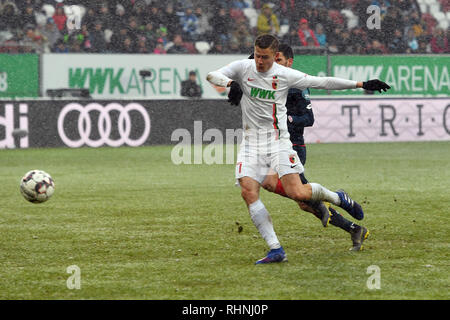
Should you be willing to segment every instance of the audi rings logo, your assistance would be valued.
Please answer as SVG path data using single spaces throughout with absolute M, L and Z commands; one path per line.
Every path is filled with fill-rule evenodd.
M 147 139 L 149 135 L 151 126 L 150 122 L 150 118 L 145 108 L 141 105 L 137 103 L 128 103 L 125 107 L 117 103 L 110 103 L 104 107 L 97 103 L 90 103 L 84 107 L 78 103 L 69 103 L 61 111 L 58 118 L 58 132 L 60 137 L 65 144 L 70 147 L 75 148 L 81 147 L 85 144 L 90 147 L 99 147 L 105 145 L 113 147 L 118 147 L 125 144 L 134 147 L 142 145 Z M 76 129 L 79 135 L 79 139 L 67 136 L 66 132 L 65 121 L 66 116 L 73 112 L 78 113 L 78 119 Z M 143 131 L 139 137 L 132 137 L 132 120 L 131 113 L 138 113 L 143 120 Z M 91 132 L 94 124 L 91 115 L 94 111 L 99 113 L 97 124 L 99 138 L 92 138 Z M 118 132 L 119 139 L 111 138 L 113 123 L 112 117 L 113 112 L 118 112 L 117 127 L 113 129 Z

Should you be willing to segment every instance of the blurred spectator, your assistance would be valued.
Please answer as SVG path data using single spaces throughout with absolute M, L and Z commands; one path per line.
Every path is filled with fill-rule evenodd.
M 56 6 L 55 14 L 52 17 L 59 31 L 61 31 L 61 32 L 65 30 L 67 18 L 64 12 L 63 5 L 62 3 L 58 3 Z
M 229 53 L 240 53 L 240 44 L 238 40 L 232 37 L 229 43 L 229 47 L 228 49 Z
M 183 39 L 181 35 L 182 34 L 178 34 L 174 35 L 172 43 L 169 48 L 168 47 L 167 53 L 174 54 L 183 54 L 188 53 L 188 51 L 184 45 Z
M 224 45 L 222 41 L 215 41 L 213 44 L 213 45 L 209 51 L 208 50 L 208 54 L 224 54 L 226 53 L 224 47 Z M 253 53 L 253 50 L 252 51 Z
M 244 22 L 240 22 L 237 27 L 233 32 L 232 36 L 231 41 L 236 41 L 238 44 L 238 51 L 236 52 L 250 54 L 250 51 L 253 51 L 253 49 L 249 50 L 248 46 L 248 42 L 253 43 L 253 35 L 250 33 L 248 25 Z
M 72 41 L 70 41 L 70 50 L 69 48 L 70 53 L 83 53 L 82 44 L 82 40 L 81 38 L 77 36 L 76 38 L 72 39 Z
M 147 44 L 151 46 L 153 44 L 157 45 L 156 44 L 156 40 L 158 39 L 157 34 L 154 29 L 154 27 L 153 23 L 149 22 L 148 22 L 145 24 L 146 25 L 141 27 L 142 31 L 141 30 L 141 35 L 145 37 Z
M 427 54 L 431 52 L 431 49 L 429 45 L 428 46 L 429 41 L 424 37 L 420 37 L 419 39 L 418 37 L 419 47 L 417 51 L 418 54 Z
M 157 42 L 155 49 L 153 51 L 154 54 L 165 54 L 167 53 L 165 49 L 164 48 L 163 42 L 162 39 L 158 39 Z
M 420 19 L 419 14 L 419 13 L 415 11 L 413 12 L 412 12 L 410 16 L 406 17 L 405 18 L 403 28 L 404 26 L 404 33 L 406 34 L 409 29 L 412 28 L 416 37 L 420 37 L 424 35 L 425 35 L 426 25 L 425 21 Z
M 132 16 L 129 18 L 128 29 L 128 35 L 132 40 L 133 42 L 137 42 L 138 35 L 140 34 L 138 19 L 136 16 Z
M 119 30 L 114 32 L 110 40 L 110 51 L 117 53 L 123 52 L 122 48 L 125 38 L 128 37 L 128 28 L 126 25 L 122 25 L 120 29 Z
M 67 45 L 66 44 L 63 39 L 59 39 L 56 44 L 55 53 L 69 53 L 69 49 Z
M 374 38 L 368 47 L 367 52 L 367 54 L 378 55 L 386 54 L 387 53 L 387 49 L 385 47 L 382 43 L 375 39 Z
M 319 47 L 319 43 L 317 39 L 313 30 L 309 28 L 308 23 L 308 21 L 304 18 L 302 18 L 299 23 L 299 25 L 298 36 L 300 40 L 300 43 L 304 46 L 308 46 L 308 40 L 310 37 L 313 41 L 309 43 L 312 44 L 317 47 Z
M 287 44 L 292 47 L 302 46 L 301 45 L 300 40 L 298 36 L 297 30 L 295 28 L 291 28 L 288 33 L 285 34 L 282 38 L 282 42 Z
M 98 19 L 97 20 L 97 15 L 94 9 L 92 8 L 88 8 L 82 20 L 82 23 L 86 24 L 89 31 L 94 29 L 94 24 Z M 121 21 L 119 20 L 114 20 L 117 21 Z
M 232 22 L 231 18 L 229 14 L 225 8 L 219 8 L 217 13 L 213 15 L 210 19 L 210 23 L 214 31 L 214 42 L 221 41 L 226 43 L 230 40 L 230 35 L 229 33 L 232 28 Z
M 258 35 L 260 34 L 269 33 L 275 35 L 279 33 L 280 29 L 278 19 L 274 13 L 273 13 L 271 8 L 269 4 L 264 4 L 262 8 L 261 12 L 258 17 L 257 24 L 257 31 Z
M 350 40 L 352 44 L 353 55 L 354 54 L 366 54 L 367 46 L 368 41 L 367 34 L 364 30 L 364 28 L 353 28 L 350 33 Z
M 198 20 L 197 16 L 193 13 L 192 7 L 188 6 L 185 10 L 184 15 L 181 17 L 180 22 L 183 31 L 183 35 L 187 41 L 195 41 L 197 40 L 198 30 Z
M 338 41 L 339 52 L 345 54 L 350 54 L 354 53 L 354 49 L 353 46 L 354 44 L 351 38 L 350 32 L 346 29 L 344 29 L 341 33 L 340 37 Z M 313 41 L 308 42 L 314 45 Z M 312 39 L 313 38 L 308 38 L 308 40 Z
M 323 27 L 320 23 L 316 25 L 316 31 L 315 35 L 318 43 L 319 43 L 319 46 L 324 47 L 326 46 L 327 42 L 326 33 L 325 35 Z
M 433 36 L 430 43 L 431 47 L 431 51 L 434 53 L 449 53 L 448 38 L 444 30 L 440 28 L 436 28 L 434 31 Z
M 22 27 L 24 27 L 27 25 L 32 25 L 36 26 L 37 24 L 37 23 L 33 5 L 29 5 L 25 7 L 25 9 L 20 18 Z
M 153 23 L 154 26 L 159 27 L 166 24 L 167 22 L 163 19 L 165 18 L 164 16 L 165 14 L 161 12 L 160 8 L 157 6 L 156 2 L 152 2 L 148 11 L 144 19 L 145 22 L 149 22 Z
M 135 44 L 132 38 L 128 36 L 126 36 L 123 40 L 120 51 L 120 53 L 131 54 L 136 53 L 136 49 Z
M 414 33 L 413 29 L 409 29 L 407 33 L 406 41 L 407 43 L 407 47 L 406 52 L 409 53 L 416 53 L 419 47 L 417 39 Z
M 56 43 L 62 36 L 58 29 L 57 28 L 53 20 L 53 18 L 48 18 L 46 23 L 44 27 L 39 30 L 41 30 L 41 34 L 47 39 L 49 47 L 53 49 Z
M 45 42 L 43 37 L 35 27 L 33 24 L 29 24 L 25 26 L 25 30 L 24 34 L 23 43 L 29 50 L 26 52 L 32 53 L 36 53 L 41 54 L 47 51 L 47 53 L 49 49 L 45 50 Z
M 388 45 L 391 43 L 394 38 L 394 34 L 396 29 L 401 29 L 402 25 L 402 18 L 400 13 L 398 9 L 394 7 L 390 7 L 387 11 L 387 13 L 384 17 L 381 22 L 382 28 L 388 29 L 383 31 L 383 42 L 387 44 Z
M 390 53 L 402 53 L 406 51 L 406 45 L 404 37 L 401 30 L 399 29 L 395 29 L 394 34 L 392 38 L 388 44 L 388 48 Z
M 106 52 L 107 48 L 107 45 L 103 28 L 103 25 L 101 21 L 97 21 L 94 25 L 94 29 L 90 32 L 91 52 L 96 53 L 102 53 Z
M 130 14 L 135 17 L 136 17 L 138 21 L 142 21 L 144 23 L 153 19 L 151 7 L 147 6 L 146 2 L 139 0 L 137 2 L 136 0 Z M 153 3 L 151 6 L 154 7 Z
M 137 47 L 137 53 L 143 54 L 147 54 L 152 52 L 153 50 L 150 49 L 147 43 L 146 37 L 142 36 L 138 38 Z
M 109 9 L 108 4 L 107 2 L 103 2 L 100 6 L 99 13 L 98 11 L 97 17 L 97 21 L 99 21 L 102 23 L 103 29 L 113 29 L 113 24 L 114 26 L 116 19 L 115 21 L 114 15 L 110 13 Z
M 166 29 L 166 37 L 167 35 L 168 34 L 173 35 L 178 32 L 179 32 L 180 29 L 179 18 L 174 10 L 173 5 L 169 2 L 162 13 L 162 18 L 164 22 L 163 26 L 164 25 Z M 157 28 L 161 27 L 159 25 L 155 25 L 156 29 Z
M 186 80 L 181 82 L 181 96 L 192 98 L 200 98 L 202 95 L 202 91 L 201 87 L 197 84 L 196 73 L 195 71 L 190 71 L 189 74 L 189 78 Z
M 90 38 L 90 34 L 88 30 L 87 25 L 83 23 L 81 26 L 81 29 L 79 35 L 80 35 L 80 39 L 81 47 L 84 52 L 90 52 L 90 51 L 92 47 Z
M 156 41 L 160 42 L 161 41 L 165 49 L 167 50 L 166 48 L 169 44 L 170 42 L 168 36 L 168 29 L 165 27 L 160 27 L 157 32 L 158 40 Z
M 18 10 L 15 4 L 11 2 L 6 2 L 3 6 L 3 10 L 0 11 L 0 30 L 11 30 L 15 28 L 19 25 L 20 25 L 20 18 L 18 14 Z
M 195 14 L 198 20 L 197 31 L 198 36 L 198 40 L 201 40 L 209 42 L 212 41 L 212 37 L 211 33 L 212 29 L 209 23 L 209 21 L 208 17 L 203 11 L 202 7 L 199 6 L 195 8 Z

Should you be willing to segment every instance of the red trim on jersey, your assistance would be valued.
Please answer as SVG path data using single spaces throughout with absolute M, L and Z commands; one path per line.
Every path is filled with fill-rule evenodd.
M 276 139 L 280 138 L 278 136 L 279 132 L 278 121 L 276 114 L 276 105 L 274 102 L 273 107 L 273 111 L 272 115 L 273 121 L 273 126 L 275 130 L 277 135 L 276 138 Z
M 307 145 L 302 144 L 304 145 L 294 144 L 292 145 L 295 146 L 305 147 Z

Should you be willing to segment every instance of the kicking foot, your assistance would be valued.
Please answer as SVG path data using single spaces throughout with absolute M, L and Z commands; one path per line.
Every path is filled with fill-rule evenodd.
M 356 201 L 352 200 L 348 194 L 343 190 L 336 191 L 340 199 L 341 203 L 339 206 L 345 210 L 353 217 L 358 220 L 362 220 L 364 218 L 364 214 L 362 208 Z
M 283 262 L 287 262 L 287 257 L 283 248 L 284 247 L 281 247 L 277 249 L 273 249 L 268 252 L 267 256 L 255 262 L 257 263 L 254 264 L 263 264 L 272 263 Z

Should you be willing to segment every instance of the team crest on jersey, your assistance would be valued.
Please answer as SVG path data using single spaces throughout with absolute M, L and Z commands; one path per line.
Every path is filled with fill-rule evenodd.
M 295 155 L 291 155 L 290 154 L 289 159 L 292 164 L 295 164 L 296 160 Z
M 277 77 L 278 76 L 273 76 L 272 84 L 272 88 L 275 90 L 277 90 L 278 83 L 279 81 Z

